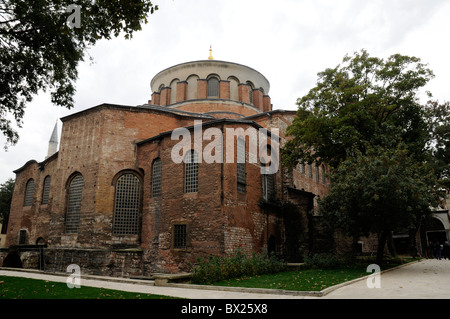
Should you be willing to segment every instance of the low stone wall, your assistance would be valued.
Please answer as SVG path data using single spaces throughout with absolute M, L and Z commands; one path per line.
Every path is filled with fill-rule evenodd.
M 65 248 L 16 247 L 22 261 L 23 268 L 30 269 L 36 269 L 48 272 L 66 272 L 68 266 L 74 264 L 79 266 L 83 275 L 98 275 L 118 277 L 144 276 L 143 258 L 143 254 L 142 250 L 136 249 L 109 250 L 101 249 Z M 0 252 L 0 266 L 3 265 L 3 261 L 8 253 L 9 249 L 2 249 Z

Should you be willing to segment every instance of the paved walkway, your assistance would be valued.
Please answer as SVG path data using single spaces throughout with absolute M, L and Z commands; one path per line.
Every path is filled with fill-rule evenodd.
M 450 260 L 423 260 L 380 275 L 381 288 L 367 288 L 367 279 L 363 279 L 338 288 L 322 297 L 304 296 L 297 296 L 286 294 L 272 294 L 210 290 L 154 286 L 150 282 L 124 279 L 120 282 L 101 277 L 85 279 L 81 278 L 81 285 L 128 291 L 194 299 L 318 299 L 402 299 L 417 298 L 434 299 L 450 299 Z M 67 276 L 44 274 L 36 272 L 4 270 L 0 269 L 0 275 L 16 276 L 62 282 L 66 282 Z
M 321 298 L 370 299 L 450 299 L 450 260 L 441 260 L 432 259 L 425 260 L 390 271 L 381 274 L 380 281 L 382 287 L 369 289 L 367 286 L 367 280 L 361 280 L 336 290 Z

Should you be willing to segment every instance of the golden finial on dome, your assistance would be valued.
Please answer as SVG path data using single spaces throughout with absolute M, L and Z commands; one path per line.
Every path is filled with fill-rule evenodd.
M 211 60 L 215 60 L 214 59 L 212 55 L 212 45 L 210 45 L 210 51 L 209 49 L 210 53 L 209 58 L 207 59 Z

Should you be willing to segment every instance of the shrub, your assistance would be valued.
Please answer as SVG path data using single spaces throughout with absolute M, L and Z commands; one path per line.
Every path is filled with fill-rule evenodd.
M 318 253 L 314 254 L 310 254 L 306 256 L 304 261 L 305 263 L 305 267 L 310 268 L 328 269 L 335 268 L 342 265 L 343 264 L 342 260 L 333 254 L 329 253 Z
M 197 257 L 197 264 L 192 269 L 192 282 L 198 284 L 212 283 L 219 281 L 247 276 L 252 276 L 279 272 L 284 270 L 288 267 L 285 262 L 278 260 L 273 254 L 269 257 L 264 254 L 254 254 L 248 258 L 242 251 L 242 244 L 239 243 L 236 247 L 233 253 L 227 256 L 219 256 L 209 255 L 205 257 Z

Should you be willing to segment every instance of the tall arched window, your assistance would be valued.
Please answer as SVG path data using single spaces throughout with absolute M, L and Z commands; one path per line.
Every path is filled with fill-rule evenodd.
M 48 204 L 50 189 L 50 184 L 51 180 L 50 176 L 46 176 L 44 180 L 43 187 L 42 200 L 41 204 L 44 205 Z
M 193 150 L 190 151 L 190 152 L 186 154 L 185 161 L 185 192 L 188 193 L 193 193 L 198 191 L 198 157 L 197 153 Z
M 324 183 L 325 185 L 326 181 L 326 169 L 324 164 L 322 164 L 322 183 Z
M 249 87 L 249 94 L 250 104 L 253 104 L 253 94 L 254 86 L 252 82 L 248 81 L 247 80 L 247 84 Z
M 155 197 L 159 197 L 161 194 L 161 190 L 162 170 L 162 165 L 161 160 L 162 159 L 158 158 L 153 161 L 152 170 L 152 196 Z
M 208 97 L 219 97 L 219 81 L 216 77 L 213 77 L 209 78 L 207 83 L 208 87 Z
M 189 100 L 196 99 L 197 97 L 197 89 L 199 76 L 195 75 L 190 75 L 187 79 L 187 90 L 186 95 L 187 93 L 187 98 L 185 99 Z
M 170 103 L 168 104 L 173 104 L 177 102 L 176 100 L 177 96 L 177 83 L 181 80 L 177 79 L 174 79 L 170 84 L 171 92 Z
M 134 174 L 128 172 L 117 179 L 115 190 L 115 203 L 114 207 L 113 230 L 113 235 L 138 235 L 140 204 L 140 179 Z
M 84 185 L 84 179 L 81 174 L 77 174 L 72 179 L 69 185 L 68 192 L 68 200 L 66 217 L 65 226 L 65 232 L 70 234 L 77 233 L 79 228 L 81 208 L 82 192 Z
M 263 174 L 261 175 L 262 183 L 262 195 L 264 200 L 270 200 L 274 199 L 275 195 L 275 183 L 274 178 L 275 180 L 275 174 Z
M 245 140 L 242 138 L 238 138 L 237 141 L 237 190 L 242 193 L 245 192 L 246 188 L 246 156 L 245 151 L 246 147 L 245 144 Z
M 310 164 L 308 164 L 308 176 L 309 178 L 313 178 L 313 172 L 312 165 Z
M 27 207 L 32 206 L 34 192 L 35 184 L 33 179 L 29 179 L 26 185 L 25 193 L 24 206 Z

